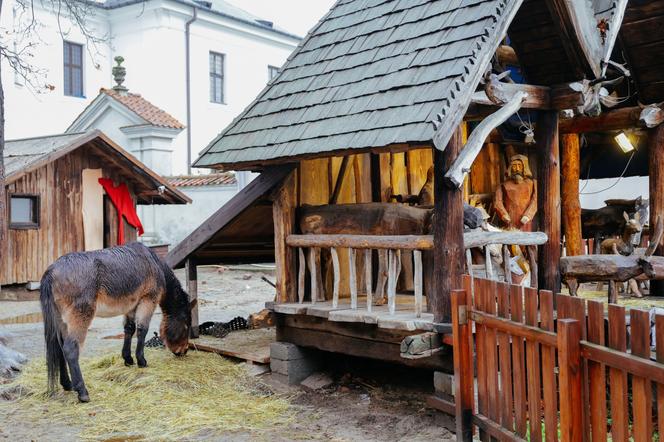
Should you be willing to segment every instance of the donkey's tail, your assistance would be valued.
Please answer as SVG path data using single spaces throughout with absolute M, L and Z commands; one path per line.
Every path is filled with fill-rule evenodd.
M 46 359 L 48 379 L 48 390 L 51 394 L 56 388 L 57 377 L 61 369 L 61 365 L 64 360 L 59 326 L 61 321 L 60 314 L 53 298 L 52 289 L 53 277 L 48 269 L 42 278 L 40 286 L 40 299 L 44 325 L 44 332 L 46 352 Z

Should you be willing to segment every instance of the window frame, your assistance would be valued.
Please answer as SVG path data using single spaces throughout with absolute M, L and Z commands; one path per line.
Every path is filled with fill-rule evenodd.
M 84 57 L 84 45 L 71 41 L 63 40 L 63 92 L 64 96 L 79 98 L 85 98 Z M 76 95 L 73 89 L 73 73 L 75 69 L 80 69 L 81 84 L 80 95 Z M 80 49 L 81 59 L 80 65 L 74 64 L 73 61 L 73 48 L 76 48 Z M 69 60 L 66 59 L 65 54 L 68 46 L 69 48 Z M 68 76 L 69 78 L 69 92 L 66 87 Z
M 41 208 L 40 201 L 41 198 L 39 194 L 21 193 L 12 193 L 8 195 L 8 203 L 7 207 L 8 217 L 8 228 L 14 230 L 22 230 L 39 229 L 41 220 L 40 213 Z M 32 201 L 33 214 L 34 222 L 12 222 L 11 203 L 13 198 L 31 199 Z
M 271 82 L 279 73 L 281 68 L 278 67 L 273 65 L 268 65 L 268 82 Z M 272 72 L 274 72 L 274 75 L 272 75 Z
M 208 60 L 209 64 L 209 102 L 213 104 L 226 104 L 225 84 L 226 58 L 226 54 L 209 50 Z M 212 80 L 216 80 L 219 79 L 221 84 L 220 87 L 220 101 L 216 101 L 216 82 Z M 217 72 L 213 70 L 216 65 L 216 61 L 215 57 L 221 57 L 221 72 Z

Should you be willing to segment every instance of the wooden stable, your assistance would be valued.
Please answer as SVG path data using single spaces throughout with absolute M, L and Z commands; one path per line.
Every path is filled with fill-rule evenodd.
M 40 280 L 47 266 L 66 253 L 118 245 L 118 217 L 116 209 L 107 198 L 97 178 L 109 178 L 119 183 L 126 183 L 135 204 L 185 204 L 190 200 L 100 132 L 96 131 L 83 134 L 68 134 L 6 142 L 5 157 L 8 206 L 11 212 L 11 198 L 25 198 L 31 201 L 32 219 L 30 223 L 13 224 L 10 212 L 6 250 L 0 251 L 4 263 L 0 269 L 0 285 L 21 284 Z M 126 241 L 136 240 L 138 232 L 123 219 Z M 89 193 L 96 197 L 94 206 L 90 205 Z

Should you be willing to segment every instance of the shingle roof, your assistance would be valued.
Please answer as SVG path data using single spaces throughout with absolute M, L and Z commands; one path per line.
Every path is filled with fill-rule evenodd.
M 112 89 L 107 89 L 101 88 L 100 92 L 113 98 L 122 104 L 137 115 L 145 120 L 150 124 L 161 127 L 177 129 L 183 129 L 186 127 L 174 117 L 165 111 L 159 108 L 144 98 L 139 94 L 129 93 L 125 94 L 121 94 Z
M 187 187 L 210 186 L 214 186 L 233 185 L 238 184 L 234 173 L 211 173 L 213 174 L 186 176 L 179 176 L 165 177 L 170 184 L 177 187 Z
M 393 143 L 426 142 L 433 138 L 433 126 L 429 123 L 438 113 L 459 123 L 483 72 L 522 0 L 339 0 L 293 53 L 278 75 L 249 107 L 212 141 L 194 165 L 201 167 L 264 162 L 282 158 L 331 152 L 336 150 L 385 146 Z

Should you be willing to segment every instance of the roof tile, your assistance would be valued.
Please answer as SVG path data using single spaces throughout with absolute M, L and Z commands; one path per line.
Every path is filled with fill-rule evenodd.
M 186 127 L 174 117 L 165 111 L 159 108 L 144 98 L 139 94 L 130 93 L 122 94 L 112 89 L 101 88 L 100 92 L 111 97 L 145 120 L 152 125 L 161 127 L 177 129 L 183 129 Z

